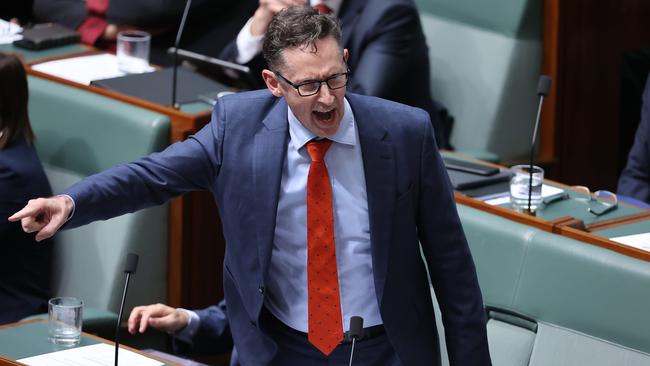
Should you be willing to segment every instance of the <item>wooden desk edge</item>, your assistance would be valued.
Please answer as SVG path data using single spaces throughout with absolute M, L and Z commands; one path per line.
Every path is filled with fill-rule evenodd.
M 120 345 L 120 349 L 121 348 L 137 353 L 144 356 L 170 365 L 177 366 L 182 366 L 182 365 L 166 359 L 147 353 L 125 345 Z M 0 325 L 0 330 L 13 327 L 20 326 L 33 323 L 44 323 L 48 320 L 40 319 L 33 319 L 27 321 L 11 323 L 10 324 Z M 26 366 L 23 364 L 0 355 L 0 366 Z M 81 333 L 85 336 L 94 339 L 102 343 L 109 344 L 114 346 L 115 342 L 84 332 Z

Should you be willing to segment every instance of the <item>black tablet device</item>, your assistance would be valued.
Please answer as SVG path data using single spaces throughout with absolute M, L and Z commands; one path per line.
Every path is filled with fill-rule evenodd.
M 484 176 L 490 176 L 499 173 L 499 169 L 497 168 L 482 164 L 453 158 L 443 157 L 443 161 L 445 166 L 448 170 L 452 170 L 464 172 Z
M 208 56 L 179 48 L 178 51 L 179 64 L 182 64 L 206 76 L 239 90 L 248 89 L 252 89 L 255 85 L 253 81 L 254 80 L 249 67 L 232 62 L 227 61 Z M 173 56 L 175 50 L 174 46 L 167 49 L 168 55 Z

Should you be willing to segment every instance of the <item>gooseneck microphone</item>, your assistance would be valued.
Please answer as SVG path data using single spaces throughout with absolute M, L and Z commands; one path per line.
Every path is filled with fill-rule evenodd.
M 533 133 L 532 138 L 530 155 L 529 174 L 528 206 L 528 213 L 531 213 L 532 185 L 533 181 L 533 174 L 534 154 L 537 134 L 540 120 L 544 97 L 548 95 L 550 90 L 551 82 L 551 78 L 547 75 L 541 75 L 538 82 L 537 93 L 539 97 L 539 101 L 535 124 Z
M 173 69 L 172 92 L 172 107 L 176 109 L 180 109 L 180 105 L 178 105 L 176 101 L 177 97 L 177 79 L 178 57 L 178 50 L 180 42 L 181 37 L 183 32 L 186 20 L 188 15 L 192 0 L 187 0 L 184 10 L 176 37 L 174 45 L 174 54 Z
M 350 319 L 350 325 L 348 334 L 352 340 L 351 352 L 349 362 L 349 366 L 353 365 L 352 364 L 353 356 L 355 345 L 356 339 L 363 337 L 363 318 L 358 316 L 352 316 Z
M 124 289 L 116 327 L 115 340 L 115 361 L 114 365 L 118 366 L 119 335 L 120 325 L 126 297 L 127 293 L 130 276 L 131 274 L 135 274 L 137 267 L 139 258 L 137 254 L 133 253 L 129 253 L 127 256 L 124 271 L 126 273 L 126 277 Z

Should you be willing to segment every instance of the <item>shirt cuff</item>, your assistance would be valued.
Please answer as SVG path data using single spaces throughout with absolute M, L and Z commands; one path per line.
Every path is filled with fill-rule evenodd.
M 100 17 L 94 16 L 88 16 L 84 22 L 77 28 L 81 36 L 82 43 L 90 45 L 94 45 L 102 36 L 108 24 L 106 20 Z
M 196 334 L 199 328 L 201 322 L 199 317 L 197 313 L 193 311 L 181 308 L 176 309 L 183 312 L 185 312 L 188 316 L 188 324 L 183 328 L 173 333 L 174 337 L 179 340 L 185 343 L 191 343 L 193 338 Z
M 251 27 L 252 19 L 251 17 L 241 30 L 237 36 L 236 43 L 238 54 L 236 58 L 236 63 L 244 64 L 250 61 L 258 54 L 262 51 L 263 35 L 257 36 L 253 36 L 251 33 Z
M 66 222 L 70 220 L 73 216 L 75 212 L 76 205 L 74 199 L 70 196 L 66 194 L 59 194 L 61 195 L 57 195 L 57 197 L 65 197 L 69 199 L 71 201 L 72 205 L 72 210 L 68 216 L 66 220 Z

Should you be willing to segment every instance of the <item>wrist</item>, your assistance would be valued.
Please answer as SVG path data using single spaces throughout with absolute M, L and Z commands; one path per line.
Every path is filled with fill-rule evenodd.
M 267 30 L 273 15 L 271 12 L 266 9 L 259 7 L 253 16 L 250 29 L 251 35 L 256 36 L 264 35 Z

